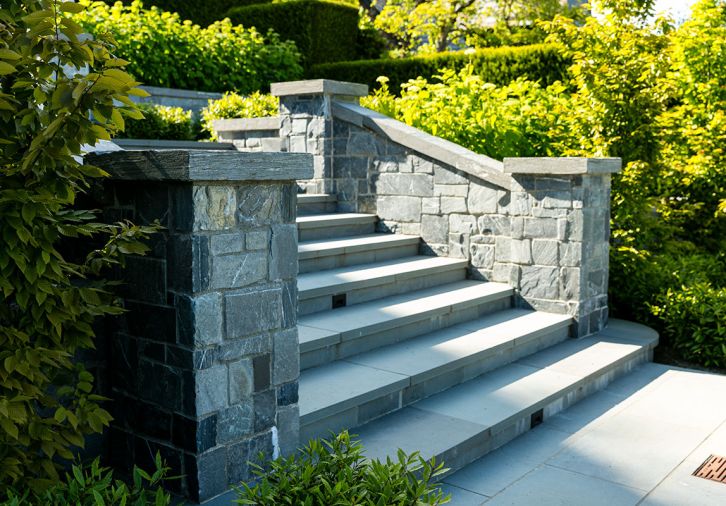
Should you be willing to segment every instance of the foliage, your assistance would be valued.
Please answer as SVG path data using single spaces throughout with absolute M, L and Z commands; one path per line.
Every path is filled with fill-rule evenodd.
M 380 13 L 375 9 L 368 10 L 374 26 L 382 32 L 389 42 L 394 56 L 417 54 L 427 54 L 466 47 L 480 47 L 542 43 L 546 33 L 535 25 L 538 20 L 550 20 L 556 15 L 565 15 L 581 19 L 585 16 L 581 8 L 570 8 L 559 0 L 500 0 L 493 2 L 482 0 L 387 0 Z
M 99 405 L 100 397 L 93 394 L 93 376 L 72 358 L 78 351 L 93 347 L 93 322 L 100 316 L 120 313 L 106 284 L 98 278 L 104 268 L 122 263 L 126 253 L 144 253 L 147 248 L 136 240 L 156 230 L 123 223 L 112 225 L 96 223 L 93 212 L 74 208 L 75 196 L 88 188 L 88 179 L 104 176 L 105 172 L 78 159 L 82 146 L 107 138 L 125 125 L 124 119 L 141 117 L 127 95 L 144 95 L 132 78 L 122 70 L 126 62 L 111 55 L 107 41 L 84 38 L 81 28 L 68 16 L 85 8 L 80 4 L 55 0 L 5 1 L 0 16 L 0 213 L 0 328 L 0 485 L 39 490 L 53 483 L 64 460 L 73 458 L 72 448 L 84 446 L 84 435 L 100 432 L 111 418 Z M 73 262 L 61 253 L 60 245 L 79 237 L 93 237 L 102 247 L 84 251 L 78 243 L 79 259 Z
M 192 22 L 201 26 L 207 26 L 226 17 L 228 10 L 234 7 L 256 4 L 271 3 L 273 0 L 206 0 L 202 1 L 196 0 L 146 0 L 146 5 L 150 7 L 154 6 L 163 11 L 173 12 L 178 13 L 182 20 L 191 20 Z M 117 0 L 103 0 L 112 6 Z M 124 0 L 125 5 L 131 3 L 131 0 Z
M 473 72 L 486 81 L 499 85 L 505 85 L 520 77 L 539 82 L 545 86 L 566 78 L 568 66 L 571 62 L 554 46 L 548 44 L 508 48 L 489 48 L 396 59 L 366 60 L 315 65 L 309 72 L 310 78 L 324 78 L 368 84 L 372 90 L 375 86 L 379 76 L 387 77 L 390 90 L 395 94 L 399 93 L 402 84 L 411 79 L 422 77 L 428 80 L 440 74 L 443 69 L 461 70 L 467 66 L 473 66 Z
M 195 136 L 192 112 L 179 107 L 174 107 L 152 104 L 142 104 L 138 106 L 144 115 L 144 119 L 127 121 L 123 137 L 137 139 L 194 140 Z
M 402 450 L 398 450 L 397 461 L 387 457 L 386 462 L 364 459 L 360 442 L 351 439 L 346 431 L 327 440 L 311 440 L 305 448 L 287 458 L 279 458 L 271 462 L 267 470 L 256 465 L 256 472 L 261 482 L 251 487 L 245 484 L 237 490 L 239 497 L 236 504 L 273 505 L 287 504 L 292 505 L 379 505 L 396 506 L 435 505 L 447 503 L 449 499 L 433 483 L 434 478 L 445 472 L 442 464 L 436 464 L 434 460 L 426 461 L 416 453 L 407 456 Z
M 70 473 L 66 473 L 65 480 L 41 492 L 36 493 L 26 490 L 22 492 L 13 490 L 7 491 L 7 500 L 1 503 L 5 506 L 64 506 L 68 505 L 87 506 L 126 504 L 136 506 L 163 506 L 171 504 L 171 496 L 160 487 L 169 470 L 163 466 L 160 455 L 157 453 L 155 460 L 156 468 L 154 473 L 150 475 L 138 467 L 134 467 L 132 474 L 131 487 L 122 481 L 113 479 L 113 471 L 100 467 L 98 457 L 88 466 L 72 465 Z
M 140 0 L 134 0 L 128 7 L 119 2 L 111 6 L 101 2 L 81 1 L 90 8 L 76 16 L 76 21 L 93 34 L 109 34 L 115 42 L 115 54 L 131 62 L 128 66 L 129 73 L 145 84 L 158 86 L 209 91 L 236 91 L 247 93 L 269 87 L 270 82 L 293 80 L 302 77 L 302 68 L 299 64 L 300 56 L 293 43 L 281 41 L 277 34 L 270 32 L 265 36 L 256 30 L 233 25 L 229 20 L 218 21 L 206 28 L 181 20 L 178 14 L 164 12 L 154 7 L 147 11 Z
M 357 7 L 336 2 L 316 0 L 295 0 L 278 3 L 272 3 L 233 8 L 227 14 L 234 24 L 254 27 L 261 32 L 272 30 L 280 34 L 281 39 L 294 41 L 302 56 L 302 60 L 306 67 L 314 64 L 357 59 L 358 31 L 359 15 Z
M 278 98 L 268 94 L 262 94 L 256 92 L 248 96 L 244 96 L 234 93 L 226 93 L 220 100 L 210 100 L 207 107 L 202 110 L 201 117 L 202 117 L 201 124 L 202 131 L 210 134 L 213 141 L 216 137 L 213 127 L 213 121 L 221 119 L 266 117 L 278 114 L 279 101 Z

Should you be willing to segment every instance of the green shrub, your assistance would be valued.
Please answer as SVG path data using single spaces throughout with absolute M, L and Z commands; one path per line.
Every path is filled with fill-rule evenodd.
M 113 471 L 100 467 L 98 458 L 88 466 L 73 465 L 70 473 L 66 473 L 64 480 L 41 492 L 34 493 L 28 490 L 21 491 L 12 489 L 5 491 L 6 500 L 2 502 L 2 506 L 90 506 L 127 504 L 137 506 L 165 506 L 171 504 L 171 496 L 160 486 L 169 469 L 163 466 L 160 455 L 157 453 L 155 460 L 156 467 L 155 472 L 151 475 L 135 466 L 131 478 L 131 486 L 120 480 L 114 480 Z M 0 494 L 0 500 L 4 499 Z
M 105 176 L 105 171 L 83 163 L 81 146 L 106 139 L 124 126 L 124 118 L 142 117 L 127 95 L 146 95 L 123 69 L 125 62 L 112 56 L 108 41 L 88 38 L 68 16 L 85 8 L 77 3 L 41 0 L 4 3 L 0 16 L 0 223 L 0 250 L 0 491 L 9 488 L 40 490 L 52 485 L 64 463 L 74 458 L 73 451 L 84 446 L 85 436 L 103 431 L 111 416 L 98 405 L 102 398 L 93 393 L 93 376 L 72 358 L 94 345 L 94 322 L 100 317 L 122 312 L 101 274 L 123 262 L 125 254 L 142 254 L 148 249 L 136 240 L 158 229 L 154 227 L 137 228 L 128 223 L 109 225 L 96 222 L 94 212 L 73 207 L 78 195 L 89 188 L 89 179 Z M 74 242 L 73 258 L 64 255 L 60 246 Z
M 142 104 L 138 106 L 144 115 L 144 119 L 127 121 L 123 137 L 137 139 L 193 140 L 194 140 L 194 123 L 192 117 L 192 112 L 179 107 L 174 107 L 151 104 Z
M 681 357 L 688 361 L 709 367 L 726 368 L 726 288 L 715 288 L 706 282 L 667 290 L 652 306 L 653 314 L 664 322 L 664 329 L 669 341 L 669 346 Z
M 226 13 L 232 8 L 235 7 L 256 4 L 269 3 L 273 0 L 161 0 L 146 0 L 146 5 L 150 7 L 154 6 L 164 11 L 173 12 L 178 13 L 183 20 L 189 20 L 201 26 L 207 26 L 226 17 Z M 103 0 L 112 6 L 117 0 Z M 125 0 L 124 4 L 130 4 L 132 0 Z
M 210 100 L 208 106 L 202 110 L 201 117 L 201 125 L 202 131 L 208 133 L 213 140 L 217 137 L 213 129 L 213 121 L 221 119 L 266 117 L 278 115 L 279 102 L 278 98 L 268 94 L 262 94 L 256 92 L 248 96 L 244 96 L 234 93 L 226 93 L 220 100 Z
M 294 0 L 285 2 L 245 6 L 231 9 L 227 14 L 233 23 L 255 28 L 263 33 L 271 29 L 278 33 L 282 40 L 290 40 L 294 42 L 301 54 L 306 67 L 320 63 L 354 59 L 358 57 L 357 51 L 359 14 L 357 7 L 335 2 L 316 0 Z
M 389 506 L 438 505 L 450 501 L 433 482 L 434 478 L 445 472 L 442 464 L 424 460 L 416 453 L 409 456 L 399 449 L 396 461 L 389 458 L 384 463 L 377 460 L 369 461 L 363 457 L 360 443 L 351 439 L 346 431 L 328 440 L 311 440 L 302 451 L 287 458 L 279 458 L 269 463 L 269 470 L 255 465 L 260 482 L 252 487 L 245 484 L 237 490 L 239 497 L 237 504 L 275 506 L 283 504 L 296 505 L 384 505 Z
M 75 20 L 93 34 L 109 34 L 115 41 L 115 54 L 129 61 L 128 71 L 137 79 L 147 85 L 207 91 L 236 91 L 247 93 L 267 88 L 271 82 L 294 80 L 302 77 L 302 68 L 299 64 L 299 54 L 292 42 L 282 42 L 274 32 L 264 36 L 256 30 L 233 25 L 227 20 L 216 22 L 205 29 L 183 20 L 179 16 L 153 8 L 145 10 L 141 1 L 136 0 L 127 7 L 118 2 L 112 7 L 100 1 L 91 3 L 87 11 L 78 15 Z
M 520 77 L 539 82 L 544 86 L 567 79 L 567 70 L 570 60 L 562 55 L 556 47 L 551 45 L 534 45 L 518 47 L 492 48 L 441 53 L 433 55 L 406 58 L 352 61 L 322 64 L 313 66 L 308 73 L 310 78 L 323 78 L 367 84 L 373 90 L 379 76 L 387 76 L 390 89 L 396 95 L 404 82 L 419 77 L 429 80 L 440 73 L 442 69 L 447 68 L 458 71 L 470 65 L 473 67 L 473 73 L 488 82 L 503 86 Z

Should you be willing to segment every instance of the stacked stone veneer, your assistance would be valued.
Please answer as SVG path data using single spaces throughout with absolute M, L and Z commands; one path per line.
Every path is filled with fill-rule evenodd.
M 231 142 L 238 151 L 249 152 L 282 152 L 287 151 L 287 146 L 280 136 L 280 117 L 245 118 L 217 120 L 213 122 L 213 127 L 220 142 Z
M 194 500 L 204 500 L 227 491 L 230 486 L 252 478 L 248 461 L 255 461 L 260 451 L 269 456 L 294 449 L 298 443 L 299 412 L 297 402 L 299 355 L 296 321 L 297 232 L 295 222 L 295 180 L 312 176 L 312 160 L 306 155 L 221 152 L 113 152 L 88 156 L 90 161 L 113 174 L 98 194 L 98 205 L 110 222 L 125 218 L 144 224 L 158 219 L 165 229 L 154 238 L 150 255 L 130 258 L 122 274 L 124 303 L 129 312 L 106 326 L 106 366 L 114 419 L 110 433 L 109 456 L 117 467 L 128 468 L 133 462 L 148 469 L 157 450 L 180 479 L 168 484 Z
M 574 335 L 584 336 L 602 329 L 607 321 L 607 305 L 610 175 L 620 169 L 620 159 L 514 159 L 498 162 L 359 106 L 355 97 L 368 93 L 358 85 L 322 80 L 275 84 L 271 91 L 280 97 L 281 135 L 289 150 L 312 153 L 316 160 L 314 180 L 308 182 L 307 191 L 336 194 L 340 211 L 374 213 L 379 216 L 381 230 L 422 236 L 422 253 L 470 259 L 470 277 L 508 283 L 517 289 L 520 305 L 546 311 L 571 314 L 575 318 Z

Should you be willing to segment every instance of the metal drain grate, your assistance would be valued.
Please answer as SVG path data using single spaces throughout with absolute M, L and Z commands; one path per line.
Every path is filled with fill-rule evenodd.
M 693 474 L 694 476 L 715 481 L 726 484 L 726 457 L 711 455 L 704 462 Z

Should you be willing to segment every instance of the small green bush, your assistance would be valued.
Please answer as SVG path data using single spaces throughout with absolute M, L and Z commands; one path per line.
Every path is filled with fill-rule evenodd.
M 255 28 L 263 33 L 271 29 L 280 35 L 280 39 L 293 41 L 302 55 L 303 61 L 306 67 L 320 63 L 353 60 L 358 57 L 358 31 L 359 15 L 357 7 L 335 2 L 316 0 L 295 0 L 284 2 L 253 5 L 231 9 L 227 14 L 233 23 Z
M 363 457 L 361 444 L 351 438 L 346 431 L 327 440 L 311 440 L 303 450 L 286 458 L 279 458 L 269 463 L 269 470 L 255 465 L 260 482 L 253 486 L 244 485 L 237 491 L 240 498 L 234 502 L 241 504 L 267 506 L 288 505 L 338 505 L 343 506 L 364 505 L 407 506 L 444 504 L 450 500 L 432 481 L 446 471 L 441 464 L 424 460 L 416 453 L 407 455 L 399 449 L 396 461 L 389 458 L 384 463 L 377 460 L 369 461 Z
M 112 470 L 100 467 L 98 457 L 88 466 L 73 465 L 70 473 L 66 473 L 65 480 L 59 482 L 44 491 L 34 493 L 28 490 L 15 490 L 11 488 L 0 495 L 1 506 L 65 506 L 70 505 L 81 506 L 116 505 L 125 504 L 137 506 L 165 506 L 171 504 L 171 496 L 160 486 L 168 472 L 168 468 L 164 467 L 158 452 L 155 459 L 156 469 L 152 475 L 135 466 L 132 473 L 131 486 L 120 480 L 114 479 Z
M 218 21 L 206 28 L 182 20 L 179 15 L 161 11 L 157 8 L 144 9 L 141 1 L 136 0 L 126 7 L 120 1 L 111 6 L 99 1 L 91 3 L 87 0 L 83 0 L 89 7 L 86 11 L 78 14 L 75 19 L 86 29 L 95 35 L 108 34 L 115 40 L 115 54 L 130 62 L 127 69 L 137 80 L 149 85 L 207 91 L 236 91 L 247 93 L 267 88 L 271 82 L 294 80 L 302 76 L 299 54 L 293 43 L 281 41 L 277 34 L 270 32 L 265 35 L 255 29 L 232 25 L 228 20 Z
M 180 107 L 174 107 L 151 104 L 142 104 L 138 106 L 144 115 L 144 119 L 127 121 L 123 137 L 137 139 L 190 140 L 194 140 L 194 123 L 192 117 L 192 111 L 187 111 Z
M 468 66 L 473 67 L 473 73 L 488 82 L 499 85 L 505 85 L 518 78 L 526 78 L 546 86 L 555 82 L 567 80 L 567 69 L 571 61 L 562 55 L 554 45 L 533 45 L 531 46 L 492 48 L 441 53 L 433 55 L 394 59 L 363 60 L 321 64 L 313 66 L 307 74 L 312 78 L 325 78 L 367 84 L 373 90 L 379 76 L 386 76 L 391 90 L 394 94 L 398 94 L 403 83 L 419 77 L 429 80 L 446 68 L 458 71 Z
M 272 2 L 272 0 L 161 0 L 146 0 L 146 5 L 150 7 L 154 6 L 164 11 L 173 12 L 178 13 L 183 20 L 189 20 L 201 26 L 207 26 L 226 17 L 228 10 L 234 7 Z M 117 0 L 103 0 L 112 6 Z M 125 0 L 124 3 L 129 4 L 132 0 Z
M 256 92 L 248 96 L 244 96 L 234 93 L 226 93 L 220 100 L 210 100 L 208 106 L 201 111 L 201 125 L 202 131 L 208 133 L 213 140 L 217 137 L 213 129 L 213 121 L 221 119 L 267 117 L 278 114 L 279 101 L 278 98 L 268 94 L 263 94 Z

